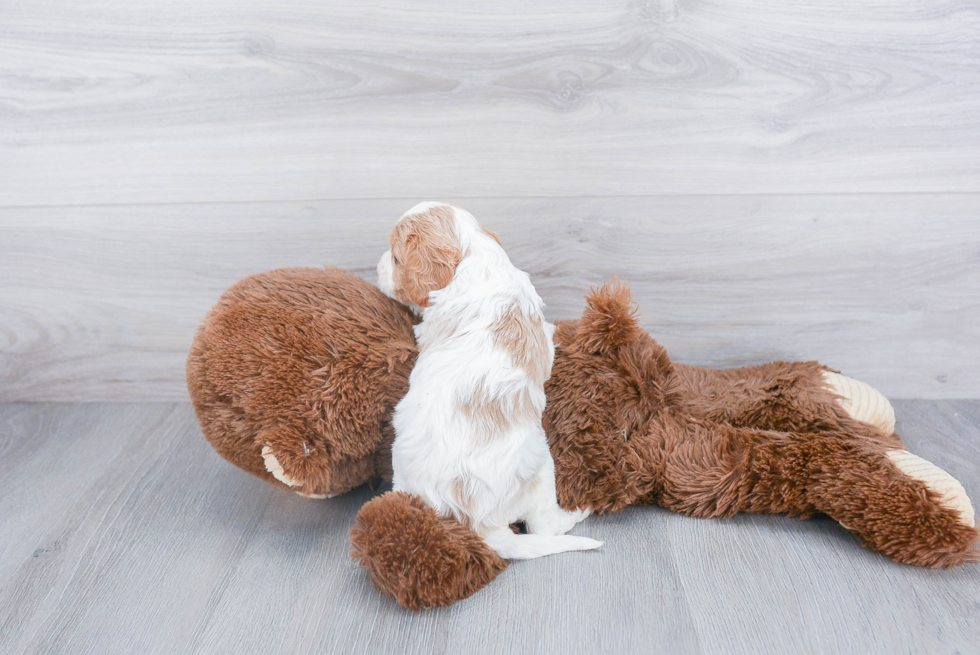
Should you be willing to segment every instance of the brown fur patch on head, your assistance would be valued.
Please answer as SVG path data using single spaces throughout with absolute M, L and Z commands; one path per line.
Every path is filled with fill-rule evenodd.
M 507 351 L 512 357 L 514 365 L 524 370 L 535 384 L 543 384 L 551 374 L 552 358 L 548 343 L 548 337 L 540 316 L 530 316 L 515 306 L 506 311 L 493 327 L 495 346 Z
M 428 307 L 431 303 L 429 299 L 429 292 L 444 288 L 449 284 L 462 257 L 462 253 L 455 232 L 455 219 L 452 208 L 446 206 L 438 206 L 421 213 L 403 217 L 390 234 L 390 243 L 393 260 L 393 290 L 395 295 L 404 302 L 411 302 L 421 307 Z
M 586 298 L 587 306 L 580 320 L 577 340 L 584 349 L 590 352 L 600 353 L 638 340 L 644 333 L 637 320 L 637 307 L 633 301 L 628 284 L 615 278 L 598 289 L 593 289 Z
M 373 584 L 404 607 L 415 610 L 449 605 L 473 594 L 495 578 L 508 565 L 478 535 L 451 518 L 442 518 L 418 497 L 401 492 L 389 492 L 370 501 L 362 507 L 351 532 L 351 554 L 358 563 L 369 571 Z

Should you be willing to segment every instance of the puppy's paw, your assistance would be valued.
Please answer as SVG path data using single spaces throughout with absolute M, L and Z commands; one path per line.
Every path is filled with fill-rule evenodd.
M 293 478 L 286 473 L 278 460 L 269 446 L 263 446 L 261 453 L 266 468 L 276 479 L 290 487 L 301 487 L 303 483 Z
M 570 530 L 578 523 L 582 521 L 591 514 L 591 508 L 585 509 L 577 509 L 571 512 L 565 512 L 563 511 L 560 517 L 560 531 L 555 534 L 565 534 Z
M 578 523 L 591 514 L 591 509 L 579 509 L 572 512 L 566 512 L 556 505 L 554 512 L 543 517 L 529 518 L 527 522 L 528 531 L 533 534 L 550 535 L 564 535 Z
M 577 509 L 571 512 L 566 513 L 572 516 L 576 524 L 582 521 L 589 516 L 590 516 L 592 511 L 591 508 L 587 508 L 583 509 Z
M 852 378 L 828 371 L 824 371 L 823 376 L 826 386 L 835 394 L 840 397 L 838 402 L 851 418 L 873 426 L 888 435 L 894 433 L 895 421 L 895 414 L 892 405 L 882 394 L 869 385 Z
M 970 527 L 976 527 L 974 508 L 962 485 L 954 478 L 942 469 L 928 461 L 905 450 L 892 450 L 887 453 L 888 458 L 902 473 L 923 483 L 932 491 L 940 497 L 939 503 L 946 509 L 956 512 L 960 518 L 960 522 Z

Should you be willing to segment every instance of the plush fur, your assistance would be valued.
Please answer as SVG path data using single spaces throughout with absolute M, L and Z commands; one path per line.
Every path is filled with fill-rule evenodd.
M 423 203 L 406 212 L 391 233 L 391 248 L 379 260 L 379 287 L 388 295 L 421 308 L 421 322 L 414 327 L 419 352 L 406 395 L 396 406 L 392 421 L 396 436 L 392 449 L 393 489 L 417 495 L 441 516 L 452 516 L 485 539 L 501 558 L 526 559 L 573 550 L 588 550 L 602 545 L 594 540 L 563 535 L 588 513 L 566 513 L 557 503 L 553 462 L 540 417 L 545 404 L 544 382 L 550 374 L 554 351 L 552 340 L 554 326 L 544 320 L 543 303 L 526 274 L 512 264 L 500 244 L 464 209 L 439 203 Z M 530 534 L 514 535 L 508 525 L 523 520 Z
M 342 494 L 373 479 L 390 478 L 391 415 L 394 407 L 408 389 L 408 379 L 417 355 L 412 329 L 415 320 L 411 312 L 357 276 L 337 268 L 282 269 L 246 278 L 227 290 L 197 332 L 187 362 L 187 384 L 204 434 L 221 456 L 270 483 L 313 497 Z M 297 483 L 292 487 L 271 473 L 261 451 L 269 447 L 287 479 Z
M 620 338 L 631 321 L 629 296 L 623 286 L 610 285 L 591 295 L 581 322 L 558 323 L 556 365 L 547 389 L 549 405 L 544 418 L 557 468 L 559 499 L 564 506 L 590 507 L 597 512 L 617 511 L 631 504 L 654 504 L 701 518 L 726 517 L 739 512 L 781 514 L 806 518 L 822 511 L 856 534 L 867 546 L 901 562 L 933 567 L 945 567 L 976 559 L 977 530 L 944 504 L 924 483 L 905 474 L 887 457 L 890 451 L 904 448 L 898 438 L 851 419 L 821 383 L 822 367 L 814 363 L 777 363 L 733 371 L 705 371 L 685 366 L 680 376 L 662 348 L 644 332 L 634 332 L 631 341 Z
M 825 381 L 826 368 L 816 363 L 778 363 L 720 371 L 677 365 L 639 325 L 627 287 L 613 283 L 591 293 L 581 319 L 557 322 L 555 357 L 543 420 L 555 464 L 559 502 L 567 509 L 586 506 L 601 514 L 635 504 L 658 504 L 696 517 L 722 517 L 738 512 L 783 513 L 803 517 L 822 511 L 839 521 L 866 546 L 900 563 L 945 568 L 977 560 L 980 535 L 964 508 L 965 496 L 951 503 L 949 488 L 913 468 L 899 438 L 851 418 Z M 363 280 L 339 270 L 289 269 L 247 278 L 226 293 L 199 330 L 188 362 L 188 387 L 205 434 L 224 458 L 276 485 L 287 487 L 267 471 L 262 446 L 274 445 L 284 472 L 302 493 L 339 493 L 379 476 L 390 479 L 391 412 L 405 392 L 415 355 L 411 314 Z M 418 500 L 388 493 L 366 505 L 352 534 L 355 555 L 381 589 L 411 609 L 449 604 L 474 592 L 505 566 L 466 526 L 439 517 Z

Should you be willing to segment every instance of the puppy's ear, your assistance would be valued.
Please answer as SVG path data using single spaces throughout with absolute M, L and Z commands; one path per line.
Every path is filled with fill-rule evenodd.
M 503 246 L 498 236 L 496 233 L 486 228 L 481 225 L 481 229 L 485 234 L 489 236 L 500 245 Z
M 394 271 L 395 293 L 421 307 L 428 307 L 431 303 L 429 299 L 429 292 L 444 288 L 449 284 L 462 257 L 462 253 L 455 232 L 455 222 L 452 214 L 438 206 L 421 215 L 407 217 L 399 223 L 392 235 L 392 250 L 399 262 Z

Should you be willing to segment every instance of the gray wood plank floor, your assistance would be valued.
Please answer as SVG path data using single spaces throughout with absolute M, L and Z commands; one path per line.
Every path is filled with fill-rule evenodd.
M 514 564 L 483 592 L 448 608 L 413 615 L 379 594 L 348 556 L 347 529 L 371 492 L 363 488 L 335 500 L 311 501 L 274 489 L 226 464 L 206 445 L 188 404 L 0 404 L 0 653 L 578 653 L 975 653 L 980 643 L 980 564 L 942 572 L 896 565 L 865 549 L 829 518 L 800 521 L 778 517 L 740 516 L 730 520 L 695 520 L 654 508 L 634 508 L 616 515 L 589 518 L 576 532 L 606 540 L 602 552 L 569 554 Z M 895 402 L 900 430 L 913 450 L 958 476 L 973 499 L 980 499 L 980 401 L 914 401 Z

